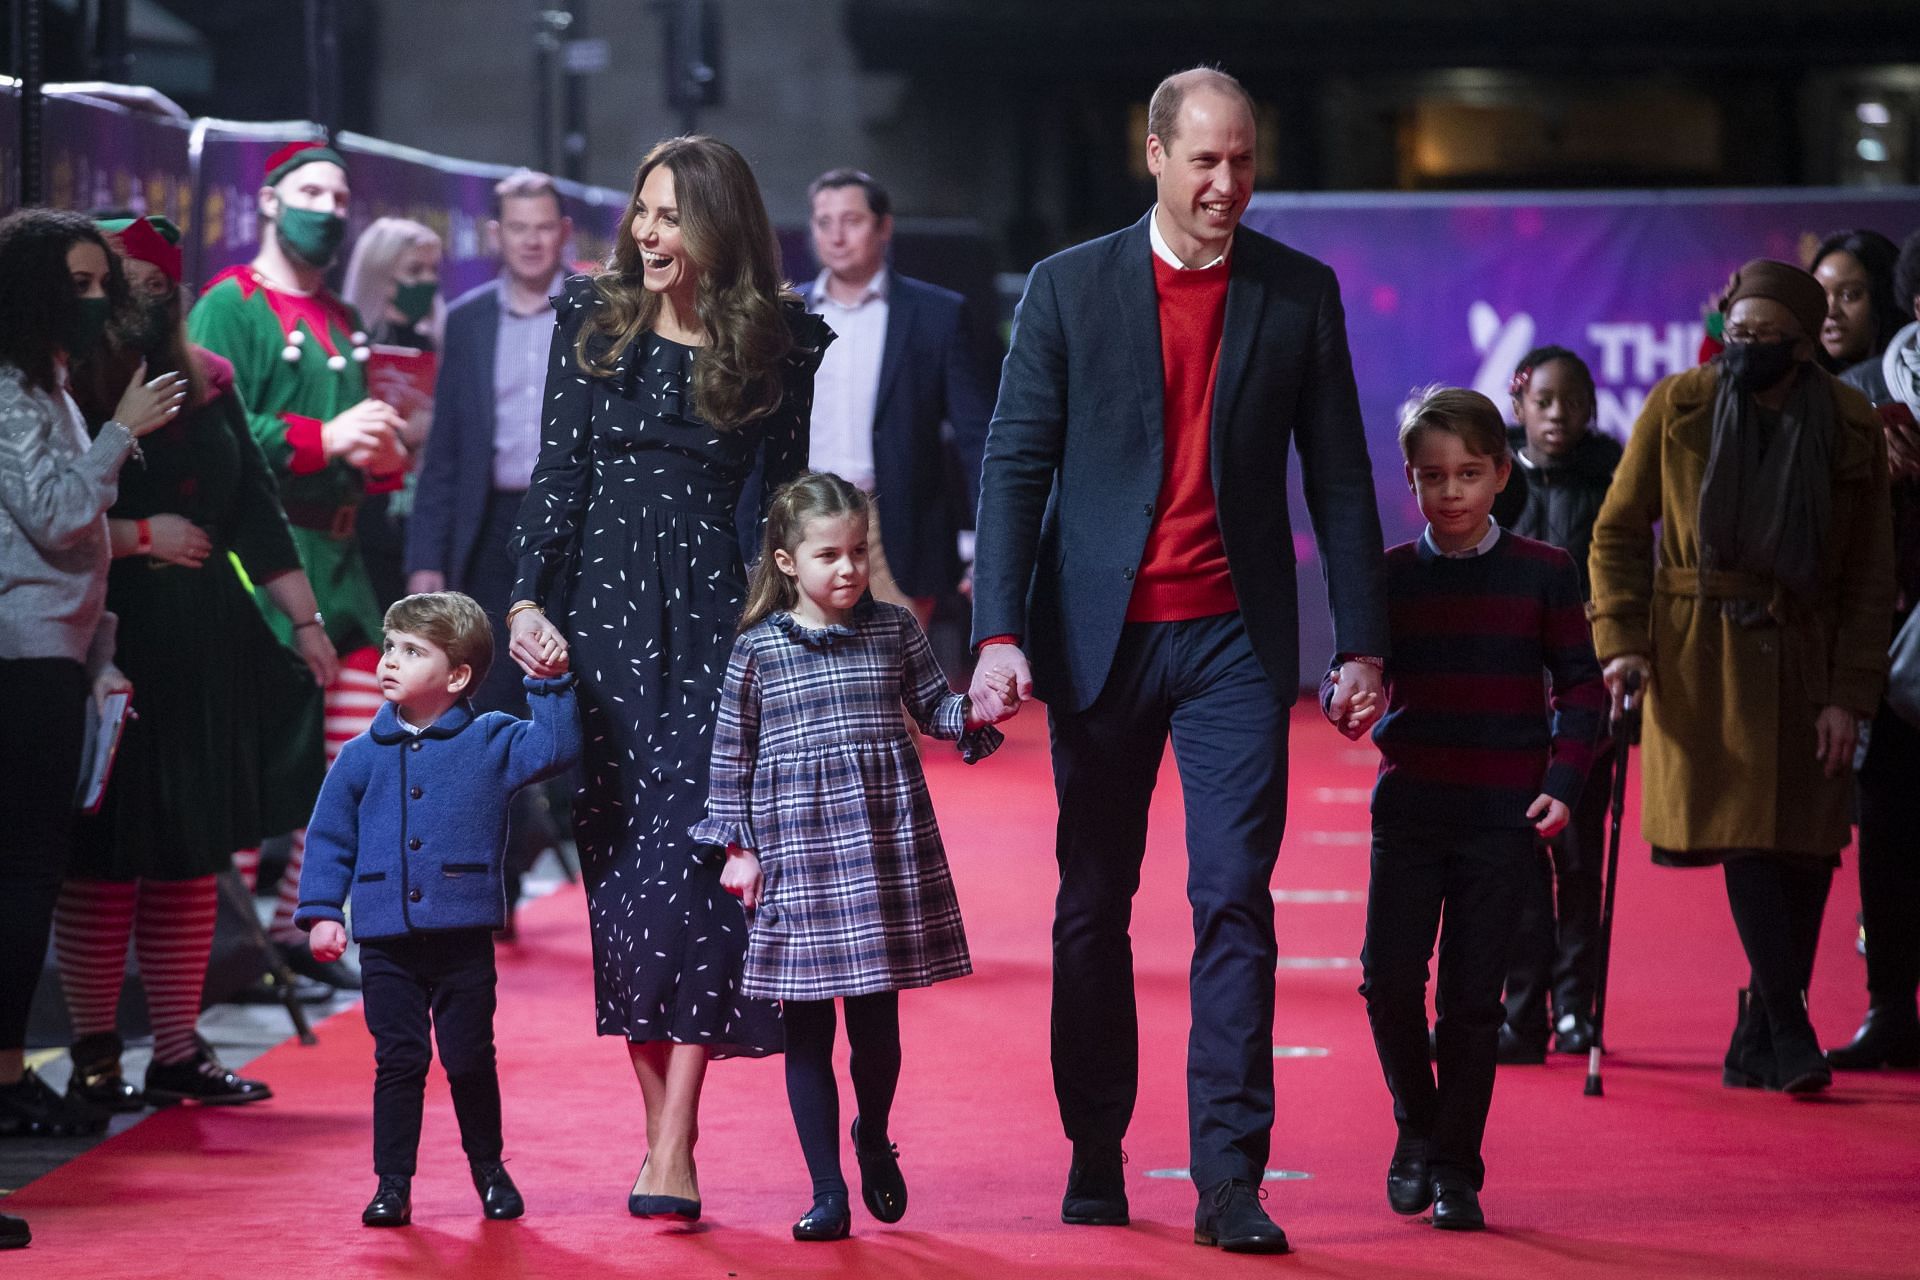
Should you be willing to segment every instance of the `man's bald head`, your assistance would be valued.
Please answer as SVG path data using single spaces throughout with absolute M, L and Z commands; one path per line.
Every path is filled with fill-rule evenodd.
M 1169 75 L 1157 87 L 1150 100 L 1148 116 L 1148 134 L 1159 138 L 1163 148 L 1170 147 L 1175 137 L 1182 107 L 1190 94 L 1201 91 L 1219 94 L 1234 98 L 1244 105 L 1250 120 L 1255 113 L 1253 100 L 1242 84 L 1234 77 L 1216 68 L 1200 66 Z

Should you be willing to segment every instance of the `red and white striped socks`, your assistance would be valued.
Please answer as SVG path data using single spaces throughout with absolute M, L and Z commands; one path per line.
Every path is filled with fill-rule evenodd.
M 326 762 L 329 769 L 346 743 L 369 727 L 383 702 L 377 672 L 378 651 L 367 649 L 348 655 L 341 665 L 337 680 L 325 690 L 324 698 Z M 279 883 L 275 908 L 268 931 L 273 940 L 284 945 L 304 945 L 306 935 L 293 922 L 299 902 L 299 882 L 306 844 L 304 827 L 292 833 L 288 865 Z
M 206 876 L 184 881 L 107 882 L 70 879 L 63 885 L 55 916 L 56 952 L 76 1038 L 114 1030 L 130 932 L 133 937 L 154 1036 L 153 1061 L 163 1064 L 191 1060 L 198 1052 L 195 1036 L 217 912 L 216 877 Z

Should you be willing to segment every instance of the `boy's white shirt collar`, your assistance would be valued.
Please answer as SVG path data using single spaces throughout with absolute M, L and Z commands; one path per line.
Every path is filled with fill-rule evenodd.
M 1476 544 L 1458 551 L 1448 552 L 1440 550 L 1433 536 L 1433 527 L 1429 523 L 1421 536 L 1428 552 L 1440 558 L 1459 559 L 1475 558 L 1492 550 L 1500 535 L 1501 529 L 1489 515 L 1487 532 Z

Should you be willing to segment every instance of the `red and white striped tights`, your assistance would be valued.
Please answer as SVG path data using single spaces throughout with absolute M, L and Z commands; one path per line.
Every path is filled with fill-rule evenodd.
M 188 880 L 112 882 L 70 879 L 63 884 L 55 912 L 54 933 L 60 975 L 70 1011 L 74 1038 L 115 1031 L 118 1000 L 125 975 L 128 942 L 131 934 L 146 994 L 154 1037 L 153 1060 L 159 1063 L 178 1063 L 198 1056 L 195 1035 L 217 912 L 217 884 L 213 875 Z

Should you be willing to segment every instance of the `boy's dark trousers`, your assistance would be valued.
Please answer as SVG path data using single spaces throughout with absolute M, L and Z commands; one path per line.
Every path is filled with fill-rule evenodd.
M 1544 1047 L 1549 1035 L 1549 1003 L 1552 1023 L 1568 1013 L 1590 1019 L 1596 979 L 1603 868 L 1605 860 L 1605 822 L 1609 804 L 1614 754 L 1609 745 L 1603 744 L 1566 829 L 1550 841 L 1542 842 L 1516 925 L 1513 955 L 1506 978 L 1506 1021 L 1523 1043 Z
M 414 1175 L 422 1116 L 425 1081 L 431 1059 L 430 1026 L 445 1070 L 466 1154 L 473 1161 L 499 1161 L 502 1152 L 501 1107 L 493 1034 L 497 984 L 491 930 L 466 929 L 363 942 L 361 948 L 364 1016 L 375 1041 L 374 1148 L 376 1175 Z
M 1402 1139 L 1427 1139 L 1429 1167 L 1436 1178 L 1449 1174 L 1465 1177 L 1477 1191 L 1485 1178 L 1480 1149 L 1494 1082 L 1499 1029 L 1504 1015 L 1501 994 L 1522 893 L 1537 854 L 1535 833 L 1529 827 L 1499 828 L 1437 822 L 1376 821 L 1362 962 L 1368 1015 Z M 1427 967 L 1438 935 L 1436 1054 L 1430 1063 L 1426 1011 Z

